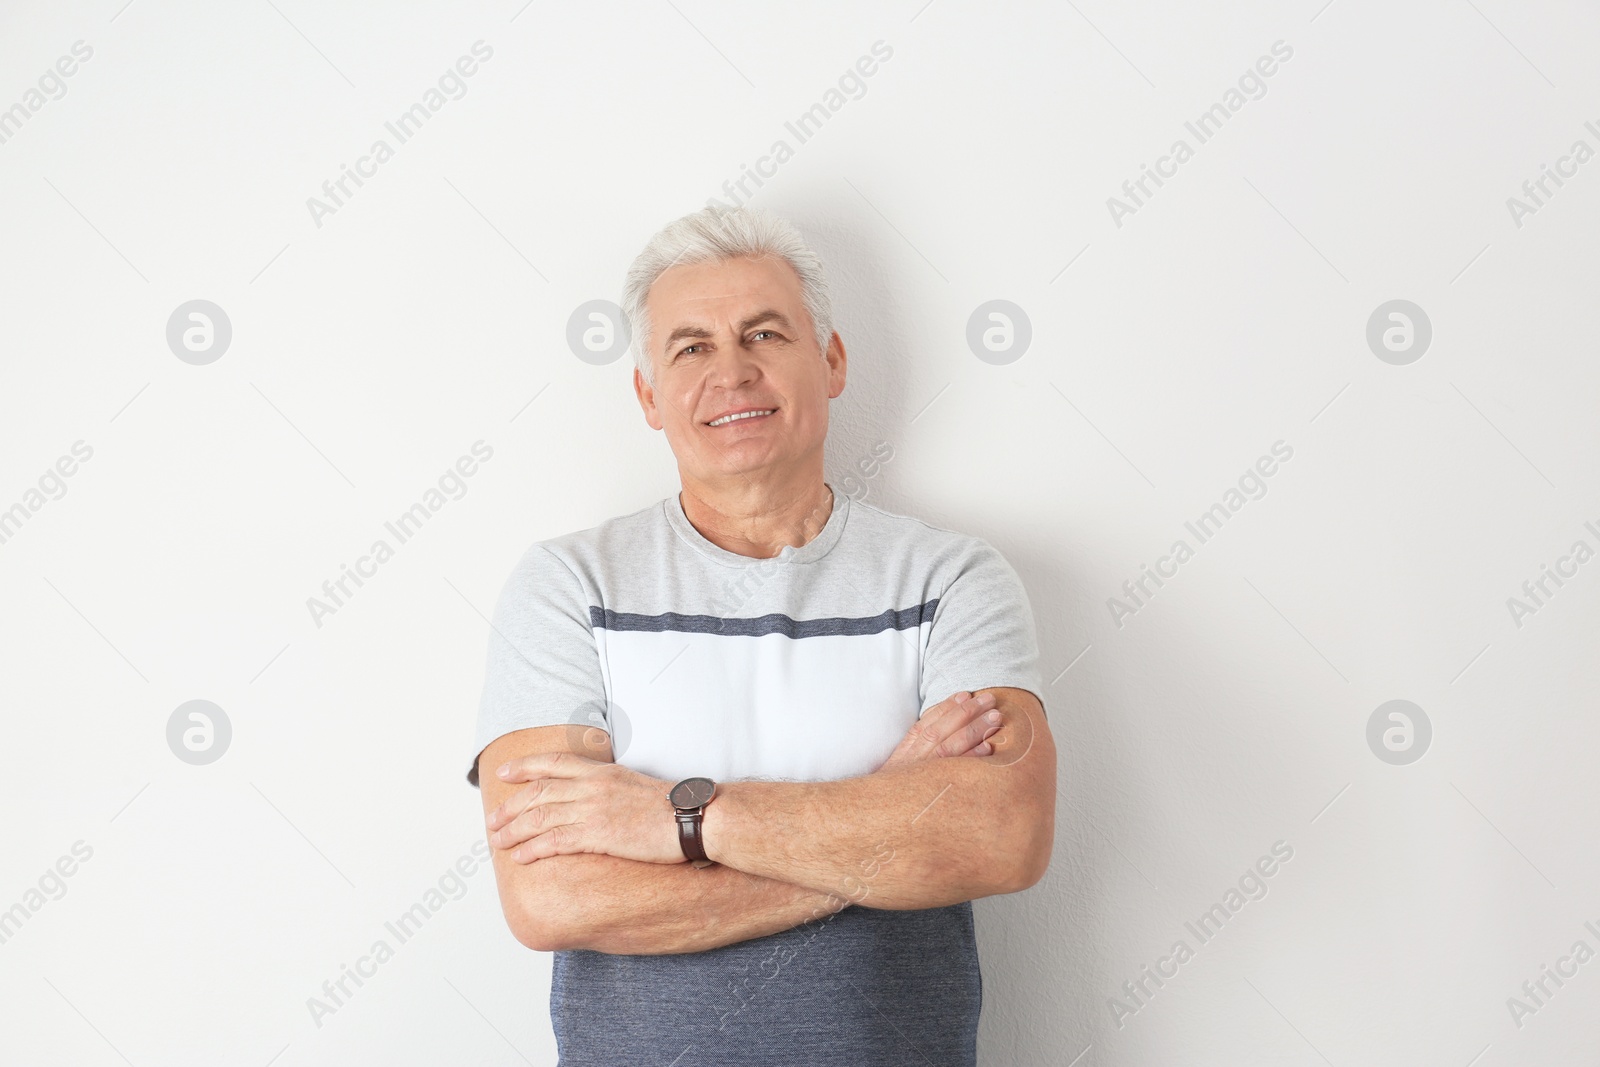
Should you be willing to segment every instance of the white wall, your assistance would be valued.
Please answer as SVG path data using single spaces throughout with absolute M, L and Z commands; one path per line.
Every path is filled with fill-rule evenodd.
M 1591 960 L 1518 1026 L 1506 1001 L 1581 940 L 1600 951 L 1595 697 L 1600 561 L 1591 560 L 1520 621 L 1506 602 L 1579 541 L 1600 549 L 1596 353 L 1600 161 L 1591 160 L 1520 221 L 1507 202 L 1580 141 L 1600 150 L 1600 14 L 1583 3 L 1471 3 L 831 4 L 767 13 L 732 3 L 343 5 L 110 0 L 90 5 L 10 4 L 0 16 L 0 108 L 13 105 L 80 40 L 94 53 L 0 147 L 0 508 L 41 503 L 0 547 L 3 840 L 0 909 L 23 903 L 61 856 L 93 851 L 0 949 L 0 1060 L 9 1063 L 550 1063 L 548 961 L 511 941 L 482 870 L 320 1027 L 306 1005 L 482 837 L 478 796 L 462 780 L 493 596 L 525 545 L 658 500 L 677 488 L 671 454 L 637 412 L 626 358 L 591 366 L 567 348 L 567 318 L 585 301 L 618 298 L 624 266 L 656 226 L 698 207 L 784 138 L 795 151 L 754 199 L 800 224 L 829 264 L 852 376 L 834 411 L 829 478 L 873 503 L 990 538 L 1023 574 L 1037 614 L 1062 783 L 1054 867 L 1030 892 L 980 903 L 985 1064 L 1549 1064 L 1593 1054 L 1600 964 Z M 480 439 L 494 458 L 337 612 L 315 624 L 305 603 Z M 307 204 L 479 39 L 493 56 L 337 210 L 314 221 Z M 216 763 L 182 763 L 166 740 L 174 709 L 199 698 L 224 708 L 233 738 Z M 165 339 L 173 310 L 197 298 L 224 309 L 233 339 L 214 363 L 181 362 Z M 1433 338 L 1420 360 L 1390 364 L 1367 345 L 1368 317 L 1396 298 L 1424 309 Z M 1023 308 L 1033 340 L 1011 363 L 980 361 L 965 339 L 970 315 L 994 298 Z M 1422 708 L 1433 731 L 1423 759 L 1394 766 L 1368 746 L 1369 719 L 1396 698 Z M 1207 544 L 1184 529 L 1281 440 L 1294 454 Z M 879 40 L 893 54 L 806 144 L 785 128 Z M 1208 944 L 1186 929 L 1279 842 L 1294 853 Z M 1185 129 L 1280 40 L 1292 53 L 1206 144 Z M 1107 602 L 1183 537 L 1195 554 L 1133 614 L 1115 620 Z M 1194 155 L 1120 221 L 1106 202 L 1181 137 Z M 1194 956 L 1142 1004 L 1121 990 L 1183 939 Z M 53 500 L 26 493 L 79 440 L 94 452 Z M 883 441 L 894 454 L 870 479 L 844 480 Z

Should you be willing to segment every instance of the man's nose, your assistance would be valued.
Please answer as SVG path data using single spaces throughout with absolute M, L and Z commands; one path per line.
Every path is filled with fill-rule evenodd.
M 751 380 L 759 375 L 760 367 L 754 353 L 744 346 L 740 340 L 736 339 L 731 342 L 718 345 L 707 376 L 716 384 L 732 387 Z

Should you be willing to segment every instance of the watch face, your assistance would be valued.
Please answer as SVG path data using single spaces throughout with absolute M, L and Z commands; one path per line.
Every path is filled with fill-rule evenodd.
M 675 784 L 669 795 L 670 804 L 678 808 L 696 808 L 702 806 L 711 800 L 715 790 L 715 784 L 711 779 L 703 777 L 692 777 Z

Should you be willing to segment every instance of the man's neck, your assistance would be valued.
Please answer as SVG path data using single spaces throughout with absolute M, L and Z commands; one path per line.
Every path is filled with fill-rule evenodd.
M 806 486 L 768 486 L 741 480 L 730 487 L 731 493 L 710 492 L 706 487 L 686 482 L 679 498 L 688 521 L 710 542 L 735 554 L 765 559 L 776 557 L 785 546 L 800 547 L 814 539 L 828 522 L 835 504 L 833 493 L 818 474 Z

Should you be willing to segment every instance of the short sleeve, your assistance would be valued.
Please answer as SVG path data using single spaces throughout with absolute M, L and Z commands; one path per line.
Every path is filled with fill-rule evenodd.
M 477 761 L 484 747 L 504 734 L 531 727 L 598 721 L 593 714 L 606 708 L 604 681 L 589 615 L 588 596 L 576 573 L 548 548 L 536 543 L 518 561 L 497 599 L 489 635 L 485 674 L 467 780 L 478 787 Z
M 969 548 L 961 555 L 956 576 L 939 597 L 923 659 L 920 684 L 921 712 L 956 693 L 994 687 L 1013 687 L 1029 690 L 1045 705 L 1034 619 L 1030 603 L 1020 579 L 1005 558 L 988 543 L 973 537 Z

